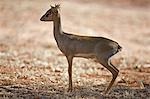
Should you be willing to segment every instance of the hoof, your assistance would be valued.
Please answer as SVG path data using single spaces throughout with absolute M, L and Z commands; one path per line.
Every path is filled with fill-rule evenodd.
M 104 95 L 108 95 L 108 93 L 109 92 L 105 91 L 100 94 Z
M 72 88 L 68 88 L 67 92 L 72 92 Z

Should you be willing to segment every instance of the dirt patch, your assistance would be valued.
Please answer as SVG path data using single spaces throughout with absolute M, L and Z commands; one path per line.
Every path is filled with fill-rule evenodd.
M 101 65 L 90 60 L 79 58 L 74 59 L 73 66 L 73 84 L 74 88 L 73 92 L 67 92 L 68 84 L 67 61 L 66 59 L 57 48 L 56 43 L 53 37 L 52 28 L 52 23 L 43 23 L 39 20 L 42 15 L 49 7 L 48 0 L 26 0 L 22 1 L 18 0 L 11 2 L 8 0 L 0 1 L 0 72 L 0 98 L 29 99 L 47 99 L 51 98 L 58 99 L 74 98 L 97 99 L 109 99 L 146 98 L 150 98 L 150 58 L 149 60 L 150 52 L 149 54 L 150 48 L 149 44 L 150 42 L 150 28 L 149 30 L 150 22 L 150 14 L 146 12 L 150 10 L 148 6 L 142 6 L 142 9 L 138 6 L 132 6 L 132 9 L 119 6 L 118 7 L 110 6 L 105 6 L 110 3 L 105 2 L 101 3 L 97 2 L 99 1 L 94 0 L 93 3 L 89 2 L 84 3 L 79 1 L 56 1 L 62 3 L 61 11 L 62 19 L 62 24 L 64 31 L 80 35 L 103 36 L 114 40 L 118 42 L 123 47 L 123 51 L 114 57 L 113 56 L 112 62 L 120 71 L 119 75 L 112 89 L 108 95 L 103 95 L 101 94 L 107 86 L 111 78 L 111 74 L 103 67 Z M 137 0 L 135 5 L 139 4 Z M 54 1 L 49 4 L 56 3 Z M 149 3 L 142 3 L 145 4 Z

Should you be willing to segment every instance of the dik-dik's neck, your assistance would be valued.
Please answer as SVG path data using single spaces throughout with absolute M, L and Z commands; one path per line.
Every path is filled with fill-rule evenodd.
M 61 28 L 61 21 L 60 16 L 54 19 L 56 20 L 53 21 L 54 25 L 53 24 L 54 30 L 53 29 L 54 34 L 54 37 L 57 43 L 57 47 L 58 46 L 60 50 L 64 52 L 63 47 L 62 49 L 63 45 L 63 42 L 64 38 L 62 29 Z
M 60 15 L 56 18 L 55 18 L 53 22 L 54 23 L 53 27 L 54 25 L 53 33 L 54 31 L 54 35 L 55 37 L 61 34 L 62 34 L 61 21 Z

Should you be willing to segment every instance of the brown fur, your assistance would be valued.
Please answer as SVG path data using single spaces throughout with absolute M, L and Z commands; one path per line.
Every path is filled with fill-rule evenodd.
M 68 65 L 69 83 L 69 91 L 72 91 L 72 62 L 74 57 L 81 57 L 94 59 L 97 61 L 111 72 L 113 77 L 109 85 L 105 91 L 105 93 L 109 93 L 108 92 L 112 86 L 115 80 L 118 75 L 119 71 L 110 61 L 110 57 L 114 55 L 121 50 L 121 46 L 116 42 L 112 40 L 102 37 L 98 37 L 82 36 L 70 34 L 63 32 L 61 28 L 61 23 L 60 14 L 57 10 L 61 7 L 59 5 L 55 5 L 55 7 L 51 5 L 51 9 L 50 9 L 42 16 L 40 20 L 43 21 L 53 21 L 54 27 L 54 36 L 57 43 L 58 47 L 61 51 L 66 57 L 68 61 Z

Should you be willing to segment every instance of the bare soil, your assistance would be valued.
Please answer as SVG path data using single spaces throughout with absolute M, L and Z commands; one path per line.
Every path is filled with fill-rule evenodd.
M 0 3 L 0 98 L 5 99 L 76 99 L 139 99 L 150 99 L 150 25 L 150 2 L 147 0 L 125 0 L 123 3 L 121 0 L 117 0 L 114 2 L 111 0 L 91 0 L 93 1 L 85 0 L 70 0 L 62 1 L 58 0 L 53 1 L 45 0 L 14 0 L 10 2 L 10 0 L 1 0 Z M 73 92 L 67 92 L 68 84 L 67 62 L 65 57 L 59 50 L 54 39 L 52 30 L 53 25 L 50 23 L 40 22 L 40 17 L 50 8 L 50 4 L 54 4 L 56 3 L 60 3 L 61 7 L 60 11 L 62 20 L 63 31 L 79 35 L 102 36 L 115 40 L 123 47 L 123 50 L 112 58 L 113 63 L 120 71 L 119 75 L 112 89 L 108 95 L 103 95 L 102 93 L 109 83 L 111 79 L 111 73 L 99 64 L 87 59 L 79 58 L 75 58 L 73 64 L 73 85 L 74 89 Z

